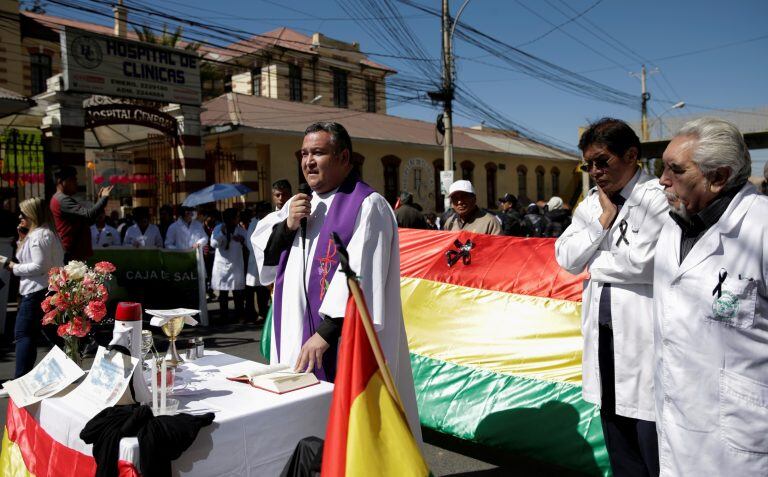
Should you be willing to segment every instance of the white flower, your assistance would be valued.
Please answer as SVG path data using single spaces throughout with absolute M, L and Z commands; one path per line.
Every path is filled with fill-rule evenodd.
M 64 268 L 65 272 L 66 272 L 69 279 L 79 280 L 83 279 L 88 269 L 87 265 L 82 262 L 73 260 L 68 263 Z

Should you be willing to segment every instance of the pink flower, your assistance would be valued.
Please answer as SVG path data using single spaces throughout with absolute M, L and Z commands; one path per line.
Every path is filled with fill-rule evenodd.
M 85 309 L 85 314 L 91 319 L 96 322 L 100 322 L 106 314 L 106 306 L 102 301 L 98 301 L 94 300 L 89 302 Z
M 115 266 L 111 263 L 106 261 L 102 261 L 95 264 L 94 269 L 96 272 L 103 275 L 111 273 L 116 270 Z
M 41 304 L 41 308 L 45 313 L 49 312 L 54 308 L 52 304 L 51 303 L 52 296 L 49 296 L 45 298 Z
M 73 334 L 70 331 L 70 323 L 65 323 L 60 325 L 57 329 L 57 332 L 58 336 L 63 337 Z
M 69 299 L 70 301 L 70 295 L 67 293 L 60 293 L 57 295 L 53 295 L 57 298 L 55 300 L 56 308 L 60 311 L 66 311 L 70 306 Z
M 98 285 L 97 290 L 97 294 L 100 299 L 103 303 L 106 303 L 108 299 L 108 293 L 106 287 L 103 285 Z
M 73 318 L 71 325 L 71 333 L 80 338 L 85 337 L 91 328 L 90 322 L 79 316 Z
M 58 311 L 54 309 L 50 311 L 45 314 L 42 320 L 42 325 L 47 325 L 55 323 L 55 319 L 58 315 Z

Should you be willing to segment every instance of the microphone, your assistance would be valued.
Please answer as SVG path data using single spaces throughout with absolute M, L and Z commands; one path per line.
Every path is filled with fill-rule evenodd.
M 303 194 L 307 195 L 311 197 L 313 192 L 310 186 L 306 183 L 301 183 L 299 186 L 298 191 Z M 307 221 L 307 217 L 303 217 L 300 221 L 300 224 L 302 241 L 306 239 Z

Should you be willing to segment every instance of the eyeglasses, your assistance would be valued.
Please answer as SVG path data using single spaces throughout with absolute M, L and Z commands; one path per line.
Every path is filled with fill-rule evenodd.
M 612 156 L 608 157 L 599 157 L 593 160 L 587 160 L 583 162 L 579 167 L 580 170 L 587 173 L 591 170 L 593 166 L 599 170 L 604 170 L 608 168 L 610 160 L 614 157 Z

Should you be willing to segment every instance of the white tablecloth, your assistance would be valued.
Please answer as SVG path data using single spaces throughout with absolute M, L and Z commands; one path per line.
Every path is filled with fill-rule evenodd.
M 236 357 L 208 350 L 206 357 L 183 364 L 179 372 L 182 381 L 192 388 L 206 388 L 202 393 L 171 396 L 180 400 L 180 413 L 187 409 L 216 408 L 214 423 L 201 430 L 192 446 L 173 464 L 173 476 L 278 476 L 299 440 L 308 436 L 324 437 L 333 389 L 333 385 L 325 382 L 303 389 L 280 395 L 261 390 L 245 384 L 226 380 L 224 372 L 217 371 L 219 367 L 248 362 Z M 79 433 L 90 418 L 79 409 L 61 398 L 51 398 L 27 408 L 54 440 L 88 455 L 92 455 L 92 448 L 79 439 Z M 126 438 L 121 441 L 120 459 L 131 462 L 138 468 L 139 454 L 137 438 Z

